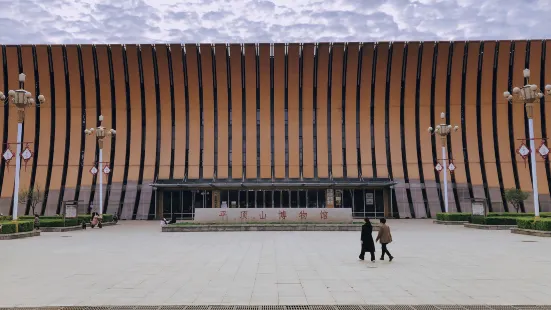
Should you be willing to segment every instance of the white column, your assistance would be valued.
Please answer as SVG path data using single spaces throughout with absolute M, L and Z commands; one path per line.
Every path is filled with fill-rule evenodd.
M 21 156 L 22 130 L 22 126 L 23 124 L 19 122 L 18 125 L 17 137 L 16 156 L 16 161 L 15 180 L 14 195 L 13 204 L 14 204 L 13 208 L 13 212 L 12 219 L 15 220 L 18 218 L 18 206 L 19 200 L 18 202 L 19 188 L 19 178 L 21 162 Z
M 443 144 L 442 149 L 443 169 L 444 189 L 443 188 L 444 195 L 445 213 L 448 213 L 448 195 L 447 176 L 447 172 L 446 153 L 446 148 Z
M 530 146 L 531 154 L 530 154 L 532 178 L 533 180 L 532 185 L 533 183 L 533 196 L 535 215 L 537 217 L 539 217 L 539 198 L 538 187 L 536 163 L 536 156 L 534 136 L 533 119 L 529 117 L 529 126 Z
M 103 213 L 103 178 L 102 159 L 102 150 L 100 147 L 99 152 L 99 172 L 98 170 L 99 176 L 99 214 L 102 215 Z

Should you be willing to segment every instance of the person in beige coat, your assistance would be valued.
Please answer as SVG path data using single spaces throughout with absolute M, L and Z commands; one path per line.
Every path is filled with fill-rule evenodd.
M 390 226 L 386 225 L 386 221 L 385 217 L 380 219 L 381 226 L 380 226 L 376 240 L 376 242 L 380 241 L 382 250 L 382 254 L 380 260 L 384 260 L 385 252 L 388 256 L 390 261 L 392 261 L 394 257 L 390 253 L 387 248 L 387 245 L 392 242 L 392 236 L 390 230 Z

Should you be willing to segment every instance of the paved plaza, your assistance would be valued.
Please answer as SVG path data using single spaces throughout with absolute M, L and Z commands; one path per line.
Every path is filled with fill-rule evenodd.
M 392 262 L 378 260 L 375 264 L 357 259 L 360 249 L 359 232 L 237 232 L 161 233 L 158 222 L 123 222 L 116 227 L 64 233 L 43 233 L 41 237 L 0 242 L 0 307 L 26 306 L 129 305 L 201 305 L 205 304 L 254 305 L 387 304 L 551 304 L 551 239 L 517 235 L 504 231 L 485 231 L 453 226 L 436 225 L 427 220 L 390 220 L 394 241 L 389 247 L 396 259 Z

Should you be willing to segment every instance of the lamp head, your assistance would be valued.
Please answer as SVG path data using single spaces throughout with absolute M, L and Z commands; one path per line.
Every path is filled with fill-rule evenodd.
M 24 73 L 20 73 L 18 77 L 19 78 L 19 82 L 25 82 L 26 76 Z
M 44 96 L 43 95 L 39 95 L 38 98 L 38 100 L 41 104 L 45 102 L 46 101 Z
M 533 84 L 531 86 L 530 84 L 530 89 L 533 91 L 537 90 L 538 86 L 537 88 L 537 85 Z
M 455 126 L 454 129 L 454 131 L 458 131 L 459 127 L 460 126 Z
M 508 97 L 512 94 L 508 91 L 505 91 L 503 94 L 504 98 L 508 99 Z
M 104 118 L 103 119 L 103 115 L 100 115 L 99 118 L 98 118 L 100 122 L 102 122 Z
M 524 79 L 525 78 L 529 78 L 530 76 L 530 70 L 526 68 L 526 69 L 523 70 Z
M 441 119 L 445 119 L 445 114 L 443 111 L 440 115 Z
M 520 92 L 520 88 L 518 87 L 514 87 L 513 90 L 513 94 L 518 94 Z
M 4 101 L 6 97 L 5 96 L 1 91 L 0 93 L 0 101 Z
M 31 99 L 32 95 L 30 92 L 26 92 L 25 94 L 25 98 L 29 99 L 30 97 Z
M 8 92 L 8 96 L 13 97 L 14 97 L 16 92 L 13 90 L 9 90 Z
M 432 133 L 433 129 L 434 131 L 433 127 L 429 127 L 428 130 L 429 133 Z

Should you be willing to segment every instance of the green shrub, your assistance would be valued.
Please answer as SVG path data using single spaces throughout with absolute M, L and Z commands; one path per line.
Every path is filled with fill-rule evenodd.
M 518 217 L 486 217 L 484 220 L 485 225 L 517 225 L 517 223 Z
M 0 234 L 10 234 L 18 232 L 25 232 L 32 231 L 34 227 L 34 223 L 31 221 L 12 221 L 8 222 L 1 222 L 0 225 L 2 225 L 2 229 L 0 232 Z M 18 226 L 16 230 L 16 225 Z
M 484 225 L 485 223 L 485 217 L 483 216 L 475 215 L 477 216 L 472 216 L 470 220 L 470 223 L 475 224 Z
M 471 217 L 471 213 L 437 213 L 436 218 L 441 221 L 464 221 L 466 222 L 470 221 Z
M 530 230 L 534 229 L 534 218 L 530 218 L 520 217 L 522 218 L 517 218 L 517 227 L 523 229 L 530 229 Z
M 64 220 L 62 219 L 40 219 L 40 227 L 65 227 L 78 226 L 79 223 L 77 219 L 69 218 L 68 218 Z
M 10 216 L 0 216 L 0 222 L 4 222 L 11 221 L 12 217 Z
M 551 231 L 551 219 L 539 219 L 534 222 L 534 228 L 535 230 L 546 231 Z
M 495 217 L 503 217 L 501 216 L 510 217 L 533 217 L 536 215 L 533 213 L 515 213 L 507 212 L 503 213 L 491 212 L 493 213 L 488 213 L 488 216 Z M 540 212 L 540 217 L 543 218 L 551 218 L 551 212 Z

